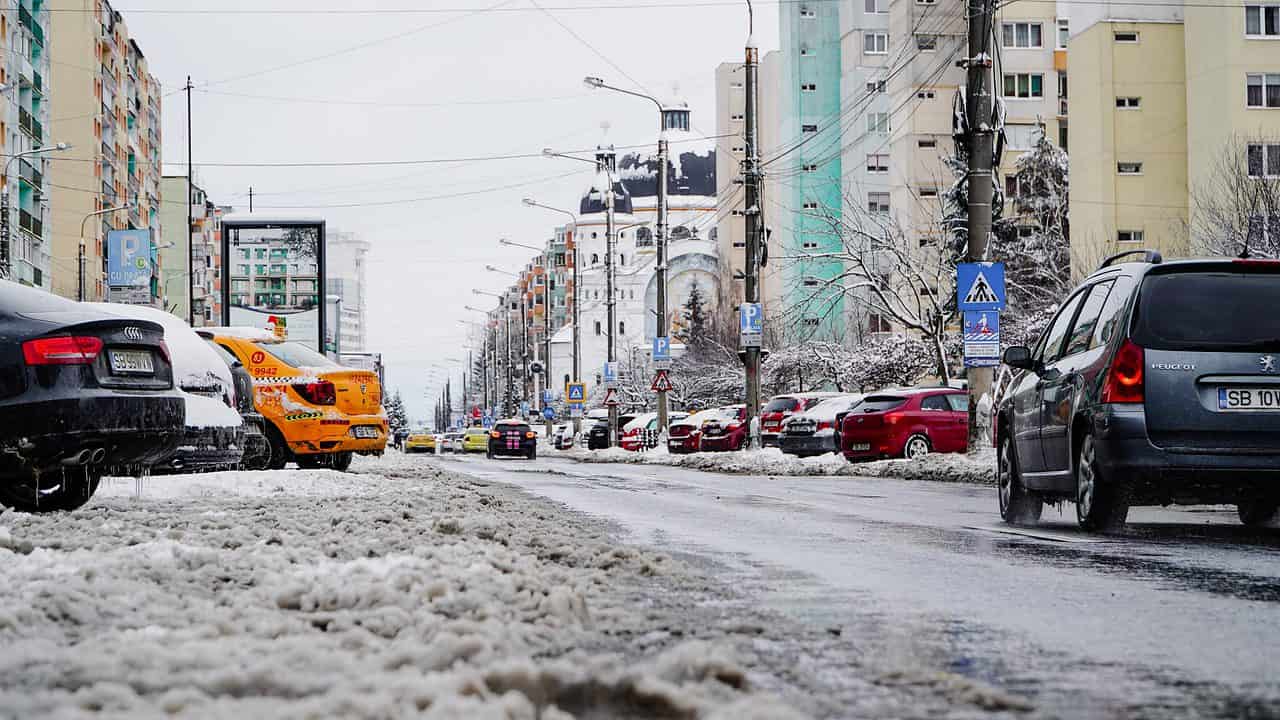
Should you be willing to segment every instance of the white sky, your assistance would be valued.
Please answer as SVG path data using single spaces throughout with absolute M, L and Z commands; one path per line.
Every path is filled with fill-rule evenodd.
M 324 215 L 331 229 L 356 231 L 373 244 L 369 265 L 370 349 L 385 354 L 389 386 L 402 392 L 412 417 L 426 420 L 444 376 L 430 365 L 453 365 L 456 384 L 462 367 L 446 358 L 465 358 L 465 319 L 479 318 L 463 306 L 492 307 L 494 300 L 472 294 L 471 289 L 498 290 L 510 279 L 484 270 L 485 263 L 515 269 L 532 253 L 498 245 L 500 236 L 539 246 L 565 217 L 521 205 L 526 195 L 550 205 L 574 209 L 592 171 L 586 164 L 544 158 L 397 167 L 293 168 L 200 167 L 201 162 L 283 162 L 429 159 L 591 148 L 602 139 L 601 123 L 609 122 L 608 140 L 620 146 L 655 142 L 657 111 L 647 101 L 583 87 L 582 76 L 595 75 L 621 87 L 638 87 L 555 21 L 562 22 L 650 92 L 668 96 L 675 88 L 691 105 L 694 129 L 711 136 L 715 130 L 714 69 L 721 62 L 741 59 L 747 32 L 745 5 L 600 9 L 602 5 L 672 4 L 674 0 L 537 0 L 555 19 L 528 0 L 398 0 L 342 3 L 295 0 L 120 0 L 117 6 L 168 95 L 163 102 L 163 159 L 185 161 L 186 117 L 181 87 L 189 73 L 198 89 L 193 95 L 196 176 L 214 202 L 247 209 L 247 187 L 255 189 L 255 209 Z M 777 4 L 756 8 L 756 38 L 763 52 L 777 47 Z M 322 208 L 317 205 L 385 202 L 488 189 L 517 183 L 532 184 L 465 197 L 364 207 Z M 488 7 L 514 11 L 463 13 L 316 14 L 315 10 L 479 9 Z M 279 98 L 360 102 L 366 105 L 284 101 Z M 324 59 L 312 59 L 363 44 L 368 46 Z M 300 10 L 289 14 L 257 14 L 264 10 Z M 166 173 L 185 173 L 182 166 L 166 165 Z

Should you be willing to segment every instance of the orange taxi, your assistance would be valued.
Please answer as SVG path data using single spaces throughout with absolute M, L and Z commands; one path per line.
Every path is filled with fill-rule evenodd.
M 346 471 L 354 454 L 382 454 L 388 439 L 388 420 L 381 403 L 382 393 L 377 374 L 370 371 L 344 367 L 300 343 L 282 339 L 270 332 L 251 328 L 209 328 L 216 342 L 239 359 L 253 378 L 256 409 L 268 420 L 266 431 L 271 449 L 270 468 L 279 469 L 291 460 L 303 468 L 323 467 Z

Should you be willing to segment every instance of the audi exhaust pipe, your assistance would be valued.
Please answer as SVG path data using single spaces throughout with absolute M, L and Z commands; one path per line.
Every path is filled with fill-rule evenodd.
M 65 466 L 79 466 L 87 464 L 90 460 L 92 456 L 92 451 L 88 449 L 84 449 L 62 459 L 61 464 Z
M 106 453 L 104 448 L 95 448 L 92 452 L 90 463 L 93 464 L 101 464 L 105 459 Z

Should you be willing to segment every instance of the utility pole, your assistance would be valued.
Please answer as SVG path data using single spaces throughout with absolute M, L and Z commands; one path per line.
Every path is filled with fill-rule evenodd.
M 552 394 L 551 389 L 553 380 L 551 354 L 551 282 L 551 270 L 554 265 L 552 253 L 549 249 L 545 256 L 543 284 L 544 334 L 543 363 L 543 390 L 541 398 L 541 403 L 544 413 L 546 436 L 549 440 L 553 427 L 552 419 L 547 415 L 548 399 Z
M 522 401 L 528 402 L 530 398 L 530 387 L 531 383 L 530 362 L 531 348 L 528 335 L 529 318 L 531 314 L 531 309 L 526 295 L 521 301 L 522 359 L 522 380 L 521 385 Z
M 194 223 L 193 206 L 194 197 L 193 182 L 192 125 L 192 105 L 191 94 L 193 86 L 189 75 L 184 89 L 186 93 L 187 115 L 187 154 L 188 158 L 187 169 L 188 196 L 187 200 L 188 212 L 188 221 L 186 235 L 188 250 L 188 323 L 194 326 L 194 291 L 195 287 L 194 256 L 194 249 L 192 237 Z
M 967 262 L 987 261 L 989 237 L 992 225 L 994 136 L 996 129 L 992 126 L 993 102 L 991 79 L 992 58 L 989 52 L 994 8 L 991 0 L 967 0 L 969 22 L 968 29 L 967 90 L 966 107 L 968 112 L 969 148 L 967 224 Z M 990 392 L 993 371 L 989 368 L 969 368 L 967 373 L 969 401 L 969 447 L 974 448 L 980 441 L 977 413 L 980 399 Z
M 569 298 L 572 304 L 572 341 L 571 345 L 572 363 L 572 381 L 576 383 L 582 382 L 580 355 L 580 298 L 579 261 L 578 230 L 576 217 L 568 240 L 572 245 L 572 294 Z M 573 418 L 575 443 L 580 436 L 582 427 L 581 414 Z M 566 396 L 566 407 L 570 407 L 568 401 Z
M 506 381 L 505 396 L 503 402 L 504 415 L 510 418 L 514 413 L 512 405 L 514 396 L 510 321 L 511 315 L 510 301 L 505 293 L 502 299 L 505 319 L 505 365 Z
M 254 189 L 251 185 L 249 188 L 248 194 L 249 212 L 252 213 L 253 211 Z
M 656 293 L 657 337 L 669 337 L 669 327 L 667 307 L 668 231 L 668 166 L 669 146 L 667 134 L 667 113 L 660 111 L 661 128 L 658 144 L 657 203 L 656 234 Z M 665 437 L 668 429 L 668 398 L 666 389 L 660 389 L 657 393 L 657 426 L 659 437 Z
M 752 27 L 745 48 L 744 118 L 745 142 L 745 157 L 743 163 L 743 175 L 745 195 L 745 223 L 746 247 L 744 292 L 746 303 L 756 304 L 760 303 L 759 282 L 759 267 L 762 220 L 760 202 L 760 177 L 757 140 L 757 96 L 758 48 L 755 44 Z M 760 406 L 760 348 L 758 343 L 744 347 L 747 417 L 750 426 L 749 442 L 752 447 L 758 446 Z
M 608 187 L 604 194 L 606 213 L 606 289 L 607 329 L 606 333 L 607 349 L 607 362 L 612 363 L 616 361 L 615 331 L 616 327 L 616 303 L 614 258 L 616 247 L 614 210 L 615 204 L 613 165 L 615 156 L 611 149 L 600 156 Z M 618 414 L 617 405 L 609 405 L 608 410 L 608 446 L 612 447 L 617 445 Z

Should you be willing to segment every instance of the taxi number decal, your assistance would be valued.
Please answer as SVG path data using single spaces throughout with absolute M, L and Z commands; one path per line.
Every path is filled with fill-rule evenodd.
M 251 363 L 258 364 L 264 362 L 265 358 L 265 353 L 261 351 L 254 351 L 251 356 Z

